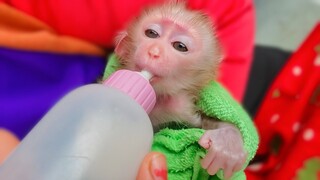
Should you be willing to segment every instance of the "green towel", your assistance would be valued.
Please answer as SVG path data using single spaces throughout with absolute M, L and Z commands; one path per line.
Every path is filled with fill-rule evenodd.
M 160 152 L 165 154 L 167 160 L 168 170 L 168 179 L 171 180 L 218 180 L 223 179 L 223 173 L 220 169 L 216 175 L 212 176 L 209 175 L 206 170 L 203 169 L 200 164 L 200 159 L 204 157 L 207 151 L 199 145 L 198 141 L 204 132 L 205 130 L 197 128 L 179 129 L 180 130 L 165 128 L 160 131 L 154 135 L 154 139 L 152 147 L 152 151 Z M 231 180 L 238 180 L 245 179 L 245 175 L 243 171 L 239 171 L 232 176 Z
M 182 129 L 178 130 L 168 129 L 164 129 L 155 134 L 153 149 L 164 153 L 167 157 L 168 165 L 169 179 L 209 179 L 208 175 L 200 168 L 199 158 L 203 157 L 204 151 L 197 143 L 203 132 L 203 129 Z M 231 96 L 218 82 L 213 81 L 201 91 L 199 100 L 196 104 L 205 115 L 225 122 L 229 122 L 238 127 L 243 137 L 244 147 L 248 153 L 246 164 L 243 168 L 247 166 L 249 162 L 254 156 L 258 147 L 258 142 L 259 140 L 257 132 L 251 119 L 241 105 L 234 100 Z M 111 55 L 103 77 L 105 79 L 120 67 L 115 55 Z M 238 171 L 231 179 L 245 179 L 244 171 Z M 220 170 L 216 176 L 209 177 L 211 178 L 223 179 L 222 172 Z M 176 147 L 180 147 L 182 146 L 185 151 L 177 151 Z M 184 164 L 192 160 L 193 164 Z M 177 141 L 181 137 L 183 141 Z M 190 139 L 187 142 L 184 138 Z M 174 164 L 180 164 L 177 166 Z

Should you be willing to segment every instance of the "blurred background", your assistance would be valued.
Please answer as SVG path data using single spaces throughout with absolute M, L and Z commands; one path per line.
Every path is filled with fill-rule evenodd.
M 244 100 L 244 105 L 253 118 L 255 116 L 271 84 L 285 65 L 292 54 L 292 53 L 296 51 L 306 39 L 311 32 L 320 21 L 320 0 L 253 0 L 256 8 L 256 46 L 254 52 L 254 62 L 253 62 L 246 93 Z
M 260 135 L 260 145 L 254 163 L 247 169 L 247 178 L 251 180 L 270 179 L 277 179 L 320 180 L 320 151 L 319 147 L 320 137 L 320 69 L 319 65 L 320 59 L 320 0 L 254 0 L 257 20 L 256 25 L 256 43 L 253 66 L 244 102 L 245 107 L 254 118 L 255 123 Z
M 312 29 L 315 26 L 316 22 L 320 20 L 320 0 L 255 0 L 257 21 L 256 43 L 262 45 L 266 45 L 280 48 L 286 50 L 292 51 L 296 50 Z

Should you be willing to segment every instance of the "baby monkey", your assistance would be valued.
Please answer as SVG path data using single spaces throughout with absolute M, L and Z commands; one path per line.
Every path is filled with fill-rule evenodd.
M 218 66 L 220 62 L 221 55 L 217 40 L 211 20 L 204 14 L 200 12 L 189 10 L 184 3 L 178 2 L 173 2 L 147 9 L 128 26 L 127 30 L 121 33 L 117 39 L 115 52 L 123 68 L 138 71 L 145 70 L 151 73 L 153 76 L 149 83 L 154 87 L 157 97 L 157 101 L 155 107 L 150 114 L 150 118 L 154 127 L 156 128 L 165 123 L 173 121 L 186 123 L 193 127 L 197 127 L 207 129 L 199 141 L 199 144 L 209 151 L 201 161 L 202 168 L 207 169 L 209 174 L 214 175 L 219 169 L 223 169 L 225 178 L 230 178 L 234 172 L 240 170 L 245 163 L 247 154 L 244 149 L 242 137 L 239 130 L 233 125 L 228 123 L 222 122 L 203 116 L 195 104 L 198 98 L 200 92 L 211 80 L 215 79 Z

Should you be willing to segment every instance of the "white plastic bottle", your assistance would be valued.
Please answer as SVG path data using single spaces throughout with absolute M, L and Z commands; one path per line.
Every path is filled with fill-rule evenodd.
M 147 78 L 144 78 L 140 73 L 125 70 L 121 70 L 116 72 L 106 81 L 102 84 L 94 84 L 83 86 L 75 90 L 68 94 L 53 107 L 23 140 L 13 153 L 8 158 L 0 168 L 0 180 L 7 180 L 110 180 L 118 180 L 135 179 L 139 167 L 144 157 L 150 151 L 153 135 L 152 126 L 147 113 L 151 111 L 155 103 L 155 94 Z

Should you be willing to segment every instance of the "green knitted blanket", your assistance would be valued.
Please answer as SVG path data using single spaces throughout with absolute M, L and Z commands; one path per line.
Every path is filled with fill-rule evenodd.
M 174 180 L 183 180 L 190 179 L 194 180 L 199 179 L 203 180 L 208 179 L 223 179 L 223 172 L 219 171 L 215 176 L 209 176 L 204 169 L 201 168 L 200 162 L 200 158 L 205 156 L 206 150 L 200 147 L 197 143 L 205 130 L 195 128 L 185 129 L 172 129 L 166 128 L 155 134 L 152 150 L 155 151 L 162 152 L 167 157 L 168 171 L 168 178 Z M 258 147 L 258 142 L 259 140 L 257 132 L 251 119 L 241 105 L 234 100 L 230 95 L 218 82 L 212 81 L 208 86 L 204 88 L 200 94 L 200 98 L 196 105 L 200 108 L 202 112 L 208 116 L 222 121 L 231 123 L 238 127 L 243 137 L 244 147 L 248 153 L 246 164 L 243 169 L 247 166 L 249 162 L 254 156 Z M 106 78 L 119 68 L 119 64 L 115 56 L 111 55 L 108 60 L 108 64 L 105 70 L 104 79 Z M 243 171 L 236 172 L 231 179 L 245 179 L 245 175 Z

